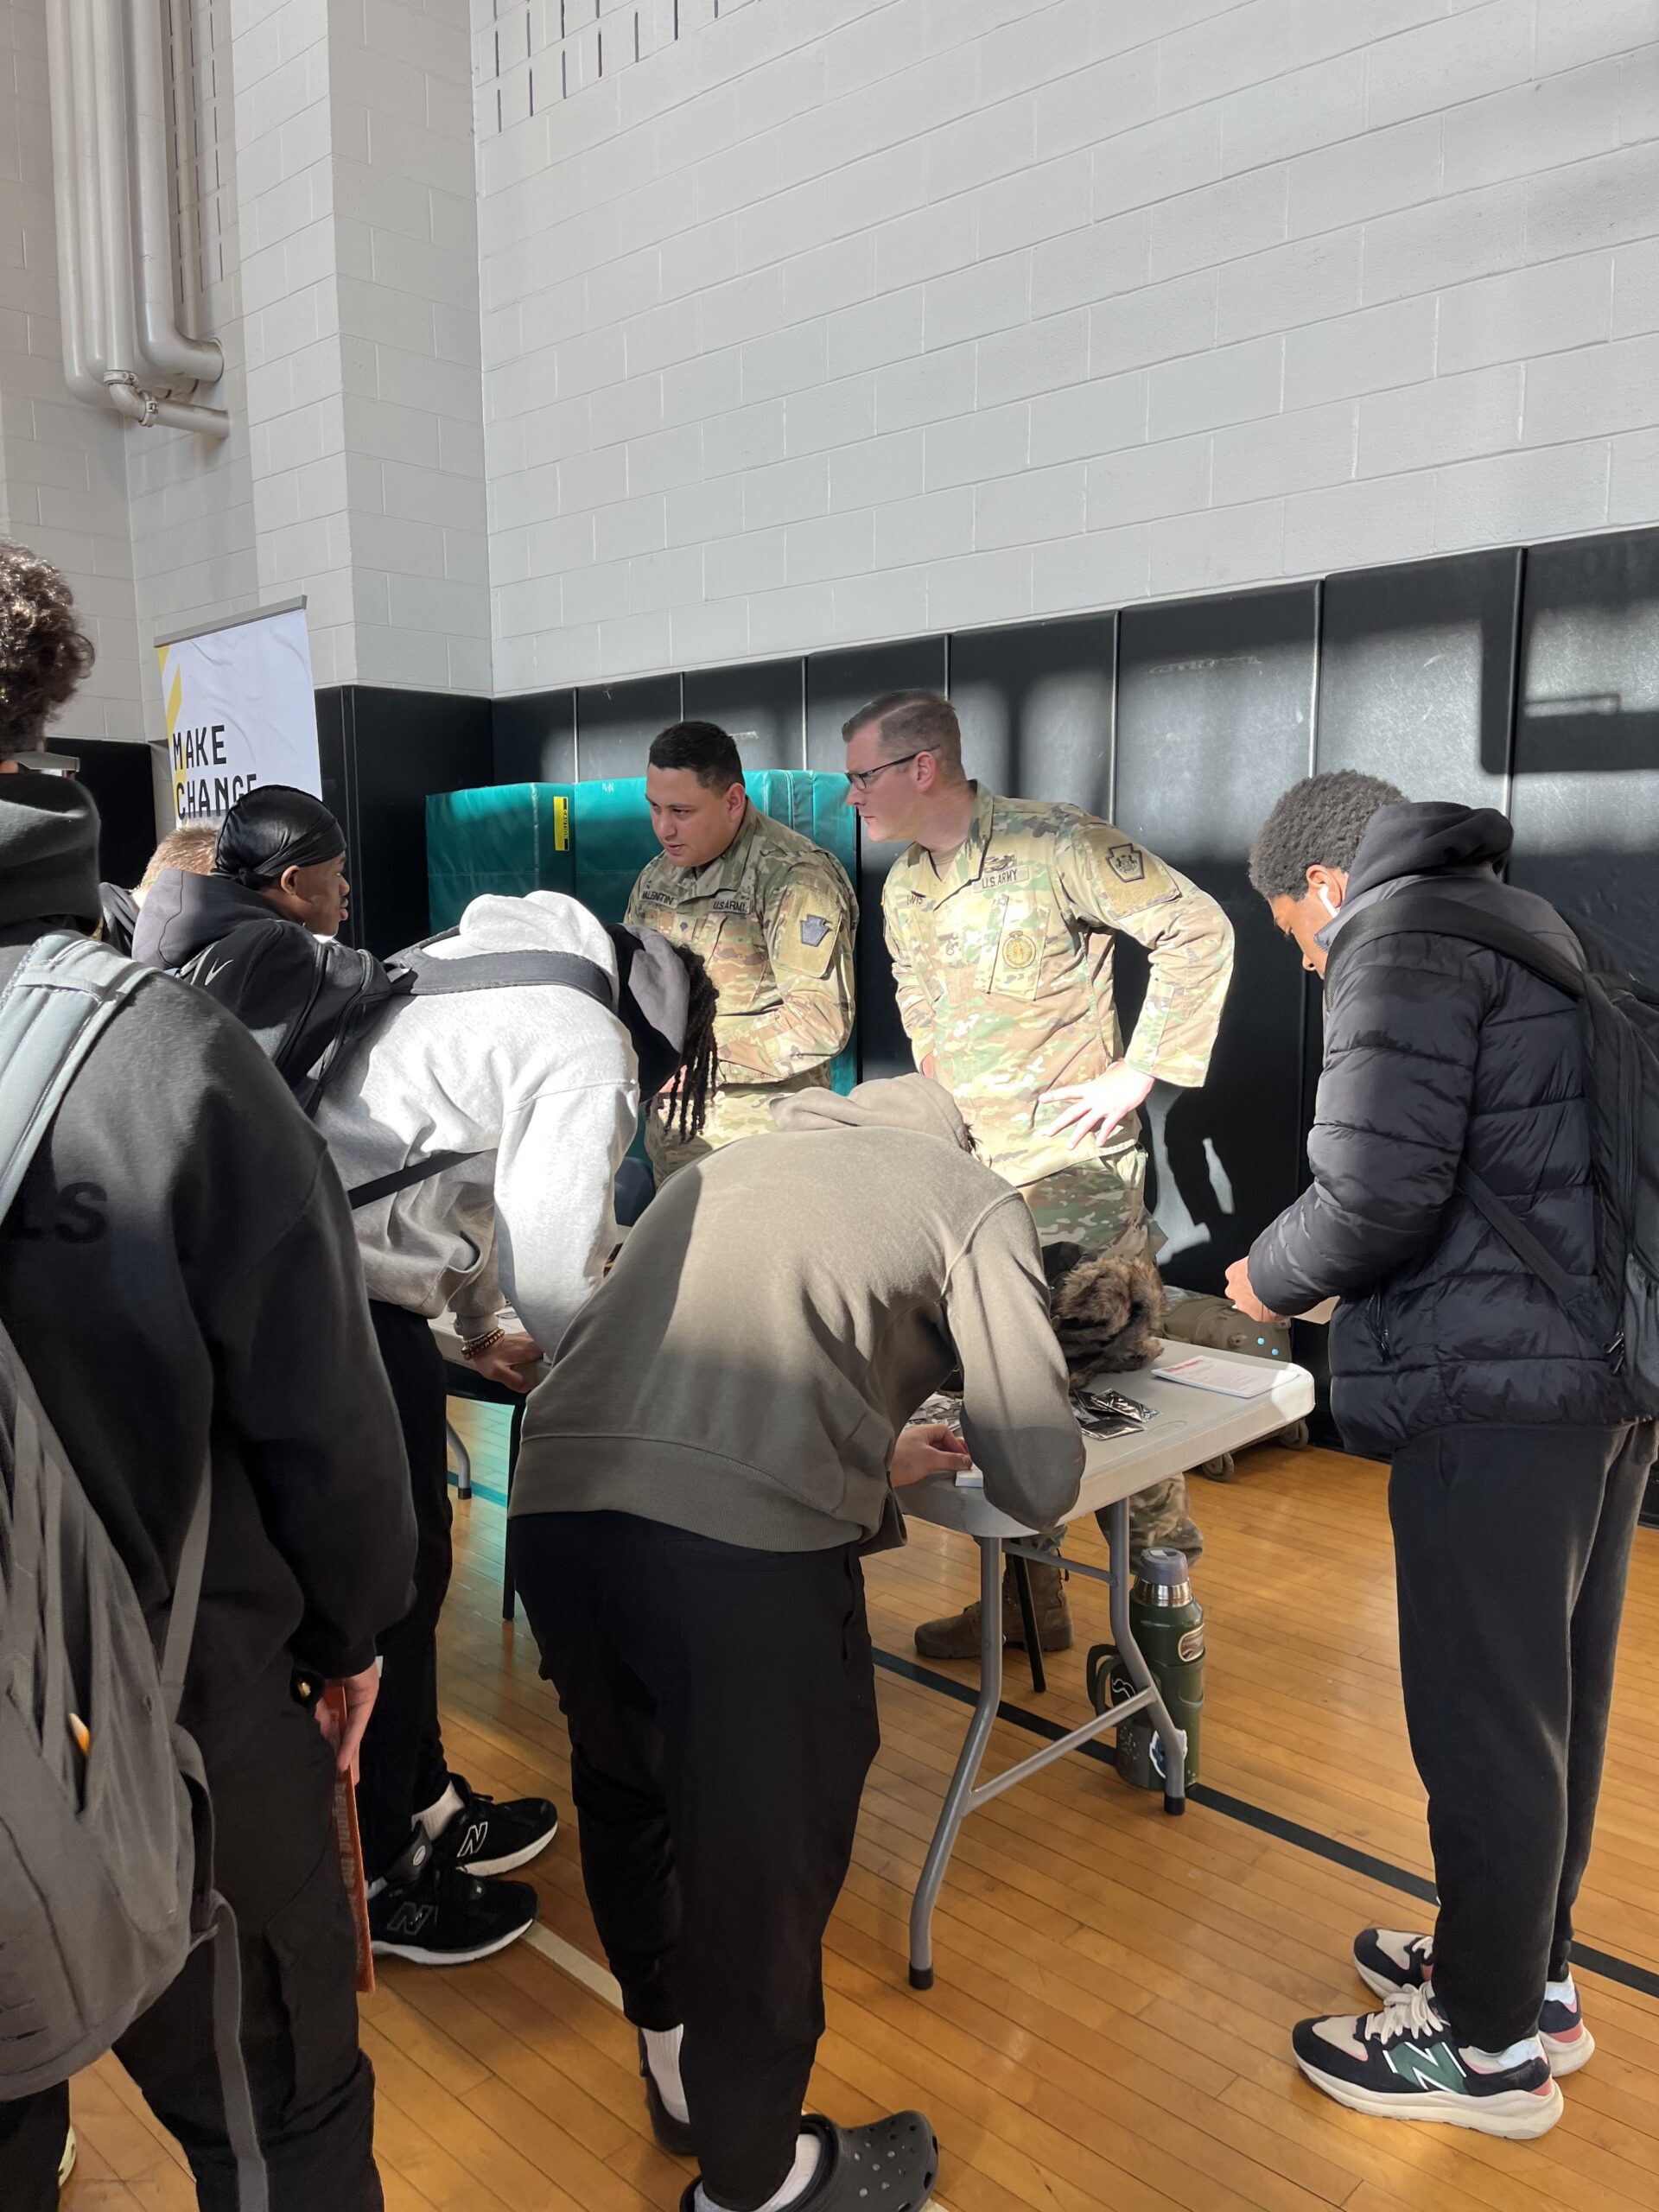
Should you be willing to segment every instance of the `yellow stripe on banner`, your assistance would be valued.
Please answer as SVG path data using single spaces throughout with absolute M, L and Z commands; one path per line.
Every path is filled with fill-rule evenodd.
M 569 821 L 569 803 L 568 798 L 556 794 L 553 800 L 553 824 L 555 850 L 560 852 L 569 850 L 570 842 Z
M 175 666 L 170 688 L 168 683 L 167 669 L 168 647 L 158 645 L 156 649 L 162 683 L 170 763 L 172 742 L 175 734 L 182 702 L 182 666 Z M 185 776 L 182 765 L 173 766 L 172 779 L 173 803 L 175 823 L 181 820 L 181 815 Z
M 558 1935 L 537 1922 L 524 1934 L 524 1942 L 619 2012 L 623 2008 L 620 1987 L 606 1969 Z M 922 2207 L 922 2212 L 948 2212 L 948 2209 L 934 2196 Z

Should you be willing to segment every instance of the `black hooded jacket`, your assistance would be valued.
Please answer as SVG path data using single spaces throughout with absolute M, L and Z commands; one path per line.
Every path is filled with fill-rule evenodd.
M 1255 1291 L 1274 1310 L 1294 1314 L 1338 1294 L 1331 1342 L 1333 1413 L 1350 1447 L 1385 1456 L 1425 1430 L 1475 1424 L 1608 1425 L 1630 1416 L 1622 1386 L 1603 1355 L 1453 1185 L 1464 1158 L 1590 1294 L 1594 1294 L 1594 1199 L 1577 1011 L 1567 996 L 1507 957 L 1461 939 L 1415 932 L 1370 939 L 1342 953 L 1342 928 L 1357 911 L 1420 885 L 1436 897 L 1478 904 L 1578 957 L 1573 936 L 1548 903 L 1498 879 L 1514 834 L 1502 814 L 1435 802 L 1381 809 L 1360 843 L 1340 913 L 1330 930 L 1323 1068 L 1308 1147 L 1313 1184 L 1256 1241 L 1249 1262 Z

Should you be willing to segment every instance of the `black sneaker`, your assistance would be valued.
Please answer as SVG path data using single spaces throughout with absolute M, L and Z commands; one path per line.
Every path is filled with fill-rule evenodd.
M 524 1884 L 480 1879 L 452 1866 L 423 1833 L 391 1869 L 385 1886 L 367 1901 L 372 1952 L 427 1966 L 450 1966 L 475 1961 L 501 1951 L 523 1936 L 537 1918 L 537 1902 L 534 1890 Z
M 938 2143 L 931 2125 L 920 2112 L 904 2111 L 863 2126 L 843 2129 L 819 2114 L 804 2114 L 800 2130 L 819 2138 L 820 2155 L 817 2171 L 804 2194 L 793 2201 L 789 2212 L 921 2212 L 931 2196 L 938 2168 Z M 681 2212 L 696 2212 L 696 2183 L 687 2188 L 681 2201 Z
M 553 1840 L 560 1826 L 557 1811 L 550 1802 L 535 1797 L 500 1802 L 472 1789 L 464 1777 L 452 1773 L 448 1780 L 463 1802 L 435 1840 L 439 1852 L 451 1866 L 479 1877 L 513 1872 L 537 1857 Z
M 649 2114 L 657 2143 L 671 2156 L 686 2159 L 696 2154 L 689 2123 L 678 2120 L 668 2110 L 648 2062 L 646 2046 L 643 2032 L 637 2031 L 640 2073 L 645 2083 Z
M 1381 2012 L 1367 2015 L 1304 2020 L 1292 2032 L 1297 2065 L 1313 2084 L 1351 2109 L 1376 2116 L 1440 2122 L 1521 2140 L 1547 2133 L 1560 2117 L 1565 2102 L 1541 2049 L 1516 2065 L 1491 2072 L 1471 2065 L 1434 2003 L 1431 1986 L 1393 1999 Z
M 1353 1954 L 1357 1971 L 1371 1992 L 1388 1999 L 1425 1986 L 1432 1980 L 1433 1957 L 1432 1939 L 1426 1936 L 1370 1927 L 1356 1938 Z M 1546 1999 L 1539 2022 L 1538 2035 L 1553 2074 L 1559 2079 L 1580 2069 L 1593 2055 L 1597 2045 L 1582 2016 L 1581 2001 L 1575 1988 L 1572 2001 Z

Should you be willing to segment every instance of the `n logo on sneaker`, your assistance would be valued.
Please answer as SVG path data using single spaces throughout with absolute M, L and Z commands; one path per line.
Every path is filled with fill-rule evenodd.
M 1468 2078 L 1451 2047 L 1442 2042 L 1418 2047 L 1404 2043 L 1387 2050 L 1385 2055 L 1389 2067 L 1402 2080 L 1415 2088 L 1465 2094 L 1469 2087 Z
M 457 1862 L 463 1866 L 480 1853 L 487 1839 L 488 1830 L 487 1822 L 479 1821 L 470 1824 L 463 1834 L 457 1854 Z
M 387 1925 L 387 1935 L 413 1937 L 419 1934 L 434 1916 L 435 1908 L 431 1905 L 404 1902 L 391 1915 Z

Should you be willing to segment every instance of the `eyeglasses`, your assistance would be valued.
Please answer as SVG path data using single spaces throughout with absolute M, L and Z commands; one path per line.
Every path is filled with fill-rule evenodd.
M 854 789 L 861 792 L 867 791 L 875 778 L 892 766 L 906 764 L 923 756 L 923 753 L 919 751 L 907 755 L 899 756 L 879 764 L 867 771 L 847 771 L 848 781 Z

